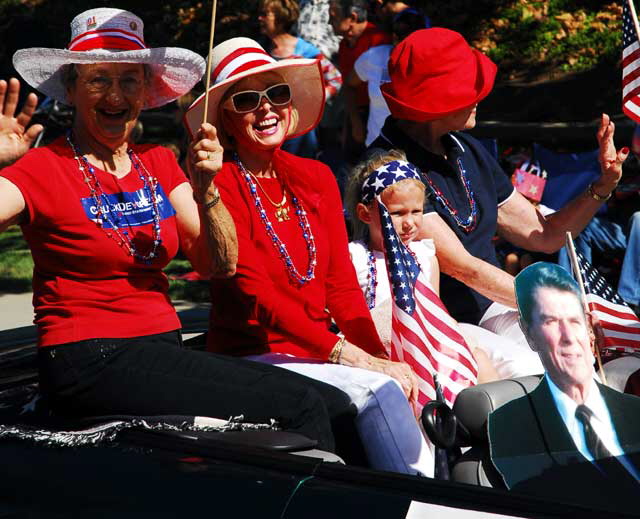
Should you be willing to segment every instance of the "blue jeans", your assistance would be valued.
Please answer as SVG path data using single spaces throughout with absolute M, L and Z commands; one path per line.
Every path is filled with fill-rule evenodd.
M 629 221 L 626 231 L 618 224 L 601 217 L 594 217 L 591 221 L 574 241 L 577 252 L 580 252 L 590 263 L 592 260 L 592 250 L 603 251 L 619 251 L 624 257 L 618 287 L 618 293 L 626 302 L 635 305 L 640 304 L 640 211 L 633 214 Z M 566 269 L 571 272 L 570 263 L 566 249 L 563 247 L 559 252 L 558 263 Z

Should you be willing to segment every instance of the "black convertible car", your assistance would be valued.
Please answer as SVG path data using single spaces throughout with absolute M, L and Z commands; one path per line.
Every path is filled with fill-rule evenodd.
M 615 501 L 603 499 L 601 504 L 554 501 L 543 497 L 518 495 L 504 490 L 487 457 L 486 440 L 486 409 L 505 397 L 504 388 L 478 386 L 467 397 L 468 413 L 456 404 L 457 427 L 439 427 L 438 420 L 431 420 L 436 441 L 449 448 L 450 480 L 429 479 L 371 470 L 291 452 L 307 448 L 304 441 L 269 431 L 213 432 L 184 427 L 152 428 L 141 426 L 142 420 L 108 417 L 79 426 L 85 436 L 98 431 L 112 431 L 103 440 L 84 445 L 73 442 L 66 446 L 50 442 L 45 424 L 28 419 L 37 405 L 37 381 L 34 326 L 0 332 L 0 518 L 139 517 L 190 517 L 193 513 L 210 517 L 322 518 L 333 517 L 367 518 L 470 517 L 623 517 L 633 515 L 634 511 L 619 507 Z M 184 332 L 198 332 L 204 324 L 183 313 Z M 515 396 L 528 382 L 508 385 L 506 393 Z M 430 414 L 446 422 L 447 417 L 437 407 Z M 60 424 L 51 423 L 52 431 L 60 431 Z M 466 446 L 463 455 L 457 447 Z M 113 425 L 127 423 L 123 429 Z

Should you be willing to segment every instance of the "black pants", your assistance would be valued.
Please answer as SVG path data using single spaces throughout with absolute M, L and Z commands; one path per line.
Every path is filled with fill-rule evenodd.
M 340 424 L 351 421 L 355 411 L 346 394 L 336 388 L 280 368 L 250 361 L 182 348 L 179 331 L 128 339 L 93 339 L 39 349 L 40 390 L 50 400 L 53 411 L 62 416 L 74 417 L 116 414 L 147 415 L 178 414 L 206 416 L 225 419 L 243 414 L 246 422 L 268 423 L 273 417 L 284 430 L 298 432 L 319 442 L 318 448 L 333 451 L 335 446 L 330 421 Z

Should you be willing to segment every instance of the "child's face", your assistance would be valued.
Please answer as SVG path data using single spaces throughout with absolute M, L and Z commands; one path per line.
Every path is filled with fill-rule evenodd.
M 424 192 L 415 182 L 402 182 L 404 183 L 394 185 L 394 189 L 383 191 L 381 198 L 389 212 L 395 229 L 403 243 L 406 244 L 417 239 L 422 224 L 424 199 Z

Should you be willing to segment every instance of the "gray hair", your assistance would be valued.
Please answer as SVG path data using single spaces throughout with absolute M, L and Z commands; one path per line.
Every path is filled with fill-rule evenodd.
M 331 0 L 331 5 L 335 8 L 339 9 L 341 19 L 348 18 L 352 13 L 355 14 L 358 22 L 362 22 L 367 21 L 367 0 Z

